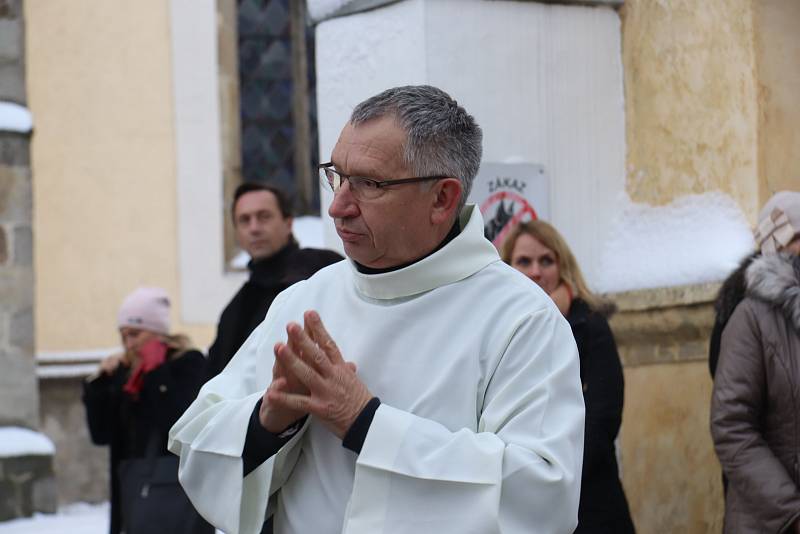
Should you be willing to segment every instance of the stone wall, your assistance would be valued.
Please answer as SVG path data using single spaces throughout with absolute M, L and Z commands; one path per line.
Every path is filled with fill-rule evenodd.
M 29 516 L 36 512 L 55 513 L 56 491 L 53 477 L 52 456 L 48 455 L 25 455 L 7 458 L 0 457 L 0 522 L 18 517 Z
M 713 533 L 721 531 L 723 508 L 720 467 L 715 455 L 709 431 L 709 414 L 712 383 L 707 364 L 708 344 L 714 316 L 712 304 L 719 284 L 708 284 L 631 292 L 614 296 L 620 311 L 610 320 L 624 365 L 625 385 L 625 402 L 620 440 L 622 478 L 633 518 L 639 532 Z
M 65 504 L 78 501 L 97 502 L 106 501 L 109 497 L 108 490 L 109 466 L 108 447 L 92 445 L 89 435 L 84 408 L 81 398 L 83 377 L 65 377 L 61 378 L 40 378 L 41 429 L 55 444 L 54 470 L 57 484 L 59 502 Z
M 633 200 L 658 205 L 667 204 L 678 196 L 714 190 L 726 192 L 736 200 L 753 223 L 760 203 L 758 177 L 758 134 L 759 114 L 753 17 L 753 0 L 672 0 L 668 2 L 645 0 L 627 0 L 621 10 L 623 38 L 622 52 L 624 68 L 627 157 L 627 190 Z
M 32 211 L 32 199 L 29 132 L 21 131 L 4 115 L 0 120 L 0 428 L 4 433 L 10 452 L 0 458 L 0 521 L 41 512 L 55 512 L 56 497 L 52 451 L 33 451 L 26 438 L 36 433 L 10 427 L 36 428 L 38 424 L 38 393 L 35 364 L 33 306 L 34 297 Z M 21 0 L 0 0 L 0 103 L 26 106 L 23 14 Z
M 0 425 L 16 425 L 36 428 L 38 421 L 37 386 L 35 376 L 33 309 L 34 288 L 31 218 L 32 214 L 29 134 L 0 130 L 0 370 Z M 25 105 L 24 62 L 22 8 L 20 0 L 0 0 L 0 101 Z

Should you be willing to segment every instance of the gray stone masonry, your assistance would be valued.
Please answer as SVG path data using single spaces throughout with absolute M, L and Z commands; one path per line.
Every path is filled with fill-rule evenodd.
M 0 100 L 16 102 L 24 105 L 26 101 L 25 90 L 24 34 L 22 0 L 0 0 Z
M 0 522 L 18 517 L 30 516 L 35 512 L 54 513 L 56 509 L 56 490 L 55 481 L 52 475 L 52 466 L 53 458 L 47 455 L 39 456 L 25 456 L 6 458 L 0 458 Z
M 87 502 L 101 502 L 109 499 L 109 447 L 92 444 L 87 427 L 85 409 L 81 399 L 83 377 L 65 377 L 40 380 L 41 431 L 51 439 L 55 446 L 54 469 L 58 492 L 59 503 L 66 504 L 78 501 Z

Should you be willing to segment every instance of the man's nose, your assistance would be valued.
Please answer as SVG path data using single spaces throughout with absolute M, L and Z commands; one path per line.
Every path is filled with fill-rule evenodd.
M 328 212 L 331 218 L 337 219 L 356 217 L 359 213 L 359 207 L 350 189 L 349 182 L 345 181 L 334 194 L 334 198 L 329 207 Z

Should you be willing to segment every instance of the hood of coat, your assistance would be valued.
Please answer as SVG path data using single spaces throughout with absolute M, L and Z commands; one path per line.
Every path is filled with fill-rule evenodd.
M 726 279 L 720 289 L 714 303 L 714 307 L 718 322 L 723 325 L 726 324 L 737 306 L 744 298 L 746 293 L 745 280 L 745 272 L 755 258 L 759 257 L 761 253 L 755 253 L 743 258 L 736 270 L 731 273 Z
M 770 254 L 754 259 L 746 271 L 746 278 L 747 294 L 781 309 L 796 329 L 800 330 L 800 256 L 781 254 Z

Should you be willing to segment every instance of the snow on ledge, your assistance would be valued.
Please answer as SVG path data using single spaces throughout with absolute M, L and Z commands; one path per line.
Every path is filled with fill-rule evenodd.
M 602 293 L 610 293 L 649 288 L 697 284 L 724 280 L 738 265 L 741 259 L 756 250 L 749 223 L 735 201 L 724 193 L 716 191 L 680 197 L 664 207 L 633 203 L 625 194 L 621 197 L 617 216 L 613 219 L 610 232 L 599 263 L 596 279 L 590 281 L 594 289 Z
M 0 458 L 6 458 L 24 456 L 52 456 L 55 452 L 55 448 L 51 440 L 45 435 L 35 431 L 20 427 L 0 427 Z
M 28 109 L 18 104 L 9 102 L 0 102 L 0 131 L 6 131 L 24 133 L 30 132 L 32 128 L 32 117 Z
M 337 16 L 350 14 L 378 7 L 399 1 L 397 0 L 308 0 L 307 4 L 308 8 L 308 13 L 313 22 L 317 23 L 329 18 Z

